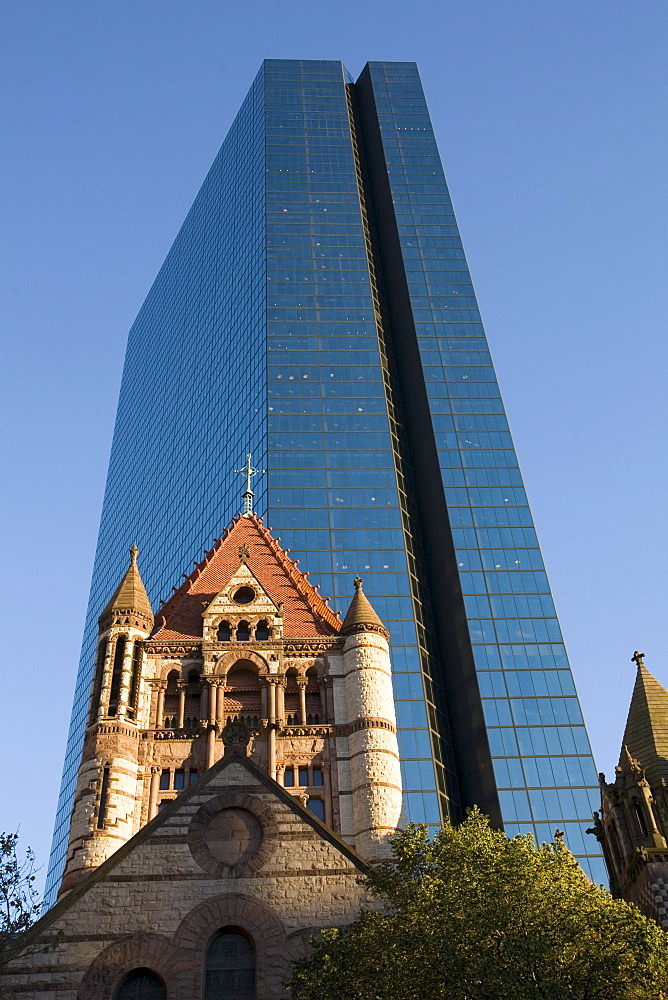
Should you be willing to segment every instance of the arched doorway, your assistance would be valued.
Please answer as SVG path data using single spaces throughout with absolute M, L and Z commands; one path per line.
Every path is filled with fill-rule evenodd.
M 251 940 L 244 934 L 233 928 L 225 928 L 214 937 L 207 951 L 206 959 L 204 1000 L 256 1000 L 256 963 L 255 948 Z

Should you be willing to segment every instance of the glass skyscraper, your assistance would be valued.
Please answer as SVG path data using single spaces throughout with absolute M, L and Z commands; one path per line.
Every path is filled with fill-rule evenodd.
M 242 479 L 235 473 L 249 451 L 264 474 L 256 478 L 256 510 L 338 608 L 345 611 L 354 575 L 364 576 L 365 590 L 390 631 L 407 816 L 434 825 L 476 803 L 511 835 L 522 830 L 549 841 L 557 827 L 597 882 L 606 878 L 595 840 L 583 833 L 599 800 L 593 761 L 416 64 L 369 62 L 356 84 L 340 62 L 266 60 L 255 80 L 130 332 L 119 403 L 47 886 L 47 901 L 53 900 L 61 875 L 89 696 L 98 616 L 126 567 L 128 546 L 140 545 L 142 574 L 154 607 L 239 510 Z

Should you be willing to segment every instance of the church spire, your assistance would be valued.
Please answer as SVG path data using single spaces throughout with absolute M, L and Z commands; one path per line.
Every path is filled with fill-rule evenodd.
M 122 624 L 118 618 L 129 619 L 139 619 L 138 624 L 142 627 L 146 626 L 147 632 L 153 625 L 153 613 L 150 602 L 139 571 L 137 560 L 139 549 L 133 544 L 129 551 L 130 555 L 130 564 L 120 583 L 100 616 L 100 626 L 104 628 L 114 623 Z
M 624 734 L 622 756 L 625 747 L 632 758 L 638 761 L 652 784 L 663 779 L 668 780 L 668 691 L 657 681 L 644 664 L 644 654 L 636 652 L 632 658 L 637 666 L 636 679 Z
M 355 591 L 341 628 L 341 635 L 345 636 L 362 631 L 377 631 L 388 637 L 387 630 L 364 593 L 362 588 L 363 580 L 359 576 L 354 579 Z

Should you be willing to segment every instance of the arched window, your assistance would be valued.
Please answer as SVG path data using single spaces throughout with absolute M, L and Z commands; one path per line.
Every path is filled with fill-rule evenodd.
M 135 641 L 133 651 L 132 667 L 130 687 L 128 698 L 128 706 L 127 713 L 130 718 L 135 718 L 136 707 L 143 653 L 141 645 L 139 641 Z
M 218 628 L 217 633 L 217 641 L 231 641 L 231 628 L 229 622 L 221 622 Z
M 245 621 L 240 621 L 237 627 L 236 633 L 236 637 L 237 641 L 246 642 L 250 641 L 250 628 L 249 623 Z
M 255 634 L 256 641 L 267 641 L 270 635 L 270 631 L 267 622 L 263 620 L 257 623 Z
M 167 993 L 165 985 L 162 979 L 148 968 L 138 968 L 129 973 L 114 993 L 114 1000 L 167 1000 Z
M 633 810 L 641 836 L 646 837 L 648 834 L 648 827 L 643 809 L 637 797 L 634 797 L 632 801 L 632 806 Z
M 208 949 L 206 959 L 204 1000 L 256 1000 L 255 948 L 249 938 L 235 929 L 225 929 L 216 935 Z
M 100 642 L 98 646 L 96 662 L 96 675 L 90 707 L 89 723 L 93 722 L 97 719 L 103 680 L 104 668 L 108 645 L 108 639 L 104 638 Z
M 123 666 L 127 641 L 127 636 L 119 636 L 116 641 L 113 663 L 108 713 L 111 716 L 116 715 L 118 708 Z

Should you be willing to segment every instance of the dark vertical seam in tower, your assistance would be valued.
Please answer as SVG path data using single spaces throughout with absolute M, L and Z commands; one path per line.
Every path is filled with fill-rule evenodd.
M 430 599 L 422 583 L 426 567 L 419 525 L 415 509 L 415 491 L 410 460 L 410 450 L 402 440 L 405 436 L 401 397 L 397 390 L 396 364 L 388 331 L 390 327 L 381 271 L 378 265 L 379 252 L 373 214 L 367 192 L 369 185 L 364 150 L 358 137 L 361 132 L 354 84 L 346 85 L 347 103 L 371 289 L 396 476 L 403 534 L 424 686 L 425 704 L 428 715 L 433 759 L 444 765 L 446 788 L 438 768 L 434 768 L 439 796 L 447 801 L 447 808 L 442 809 L 443 817 L 455 822 L 462 817 L 461 796 L 454 759 L 451 736 L 447 729 L 447 715 L 444 690 L 439 675 L 439 650 L 435 648 L 433 618 Z M 439 722 L 432 706 L 436 703 L 443 721 Z
M 268 459 L 269 455 L 269 366 L 270 362 L 268 306 L 268 282 L 269 258 L 267 232 L 268 226 L 267 178 L 268 174 L 267 155 L 267 102 L 266 95 L 267 79 L 265 69 L 268 60 L 264 59 L 262 65 L 262 82 L 259 99 L 261 105 L 262 127 L 262 166 L 263 170 L 262 187 L 262 217 L 263 235 L 262 268 L 262 307 L 264 315 L 264 404 L 263 427 L 263 448 L 266 459 L 265 468 L 269 469 Z M 260 500 L 255 503 L 256 509 L 265 516 L 269 508 L 268 477 L 263 475 L 264 481 L 261 485 Z
M 423 543 L 429 591 L 433 598 L 433 610 L 442 667 L 442 678 L 463 808 L 477 805 L 488 814 L 495 826 L 502 826 L 501 814 L 454 547 L 419 349 L 377 113 L 370 71 L 367 65 L 354 86 L 367 168 L 369 199 L 373 212 L 378 243 L 380 271 L 389 308 L 387 331 L 396 363 L 397 389 L 402 405 L 414 479 L 416 518 Z

